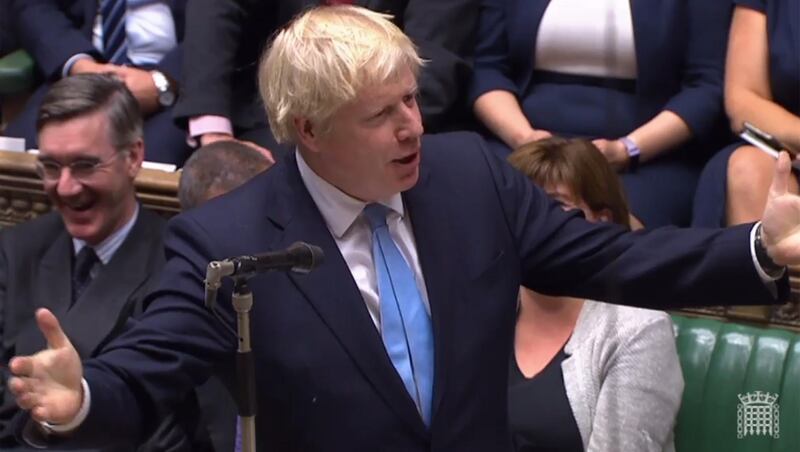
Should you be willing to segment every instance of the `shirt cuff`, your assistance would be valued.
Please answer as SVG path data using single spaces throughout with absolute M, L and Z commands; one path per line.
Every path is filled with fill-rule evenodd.
M 85 53 L 80 53 L 75 55 L 74 55 L 68 59 L 62 68 L 62 78 L 70 75 L 70 72 L 74 64 L 78 61 L 82 59 L 92 59 L 94 62 L 94 58 L 90 55 Z
M 69 422 L 65 424 L 52 424 L 48 422 L 40 422 L 41 426 L 47 431 L 55 433 L 68 433 L 76 429 L 81 425 L 88 415 L 91 403 L 91 393 L 87 381 L 82 378 L 81 383 L 83 391 L 83 398 L 81 406 L 75 417 Z
M 233 135 L 233 129 L 231 121 L 226 117 L 214 115 L 205 115 L 189 119 L 189 132 L 190 136 L 196 138 L 208 133 L 217 133 Z
M 774 276 L 770 276 L 762 267 L 758 260 L 756 253 L 755 246 L 755 236 L 757 228 L 760 226 L 761 222 L 755 223 L 750 232 L 750 245 L 751 257 L 756 270 L 760 278 L 765 284 L 773 282 L 781 278 L 785 272 L 785 268 L 778 274 Z
M 214 115 L 205 115 L 201 116 L 190 118 L 188 125 L 189 133 L 187 137 L 187 143 L 190 147 L 195 148 L 199 147 L 199 137 L 208 133 L 219 133 L 233 136 L 233 127 L 231 121 L 226 117 Z

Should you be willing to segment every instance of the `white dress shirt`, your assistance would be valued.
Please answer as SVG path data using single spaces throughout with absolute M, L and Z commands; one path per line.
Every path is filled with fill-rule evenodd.
M 156 65 L 170 51 L 177 45 L 177 36 L 172 12 L 168 4 L 164 1 L 127 0 L 126 31 L 128 51 L 128 59 L 136 66 Z M 93 28 L 92 44 L 99 52 L 103 52 L 102 20 L 98 9 Z M 61 76 L 67 76 L 74 63 L 83 58 L 91 58 L 91 56 L 81 53 L 70 57 L 64 65 Z
M 368 221 L 362 212 L 367 203 L 353 198 L 321 178 L 308 166 L 300 153 L 296 152 L 298 168 L 303 182 L 324 219 L 363 297 L 370 316 L 380 332 L 380 302 L 378 294 L 378 283 L 372 255 L 372 234 Z M 430 309 L 425 282 L 421 271 L 409 214 L 405 211 L 401 195 L 397 193 L 388 199 L 379 201 L 391 210 L 387 215 L 387 223 L 390 234 L 415 276 L 416 282 L 427 311 L 430 316 Z

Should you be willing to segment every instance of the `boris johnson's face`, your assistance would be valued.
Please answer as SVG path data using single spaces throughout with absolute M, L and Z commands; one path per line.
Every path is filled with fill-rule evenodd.
M 306 126 L 311 133 L 304 133 L 305 137 L 301 140 L 308 151 L 304 156 L 314 171 L 324 179 L 349 195 L 367 202 L 378 200 L 409 189 L 415 185 L 419 177 L 420 146 L 423 129 L 420 113 L 416 98 L 417 92 L 416 78 L 410 69 L 406 69 L 395 79 L 379 86 L 371 86 L 362 90 L 357 99 L 341 108 L 330 119 L 329 126 L 323 130 L 312 124 Z
M 110 139 L 109 122 L 104 110 L 70 119 L 45 125 L 39 133 L 40 160 L 37 165 L 44 184 L 44 189 L 61 215 L 66 228 L 71 236 L 85 241 L 92 245 L 97 245 L 129 220 L 135 209 L 134 180 L 143 160 L 143 145 L 140 141 L 125 150 L 115 149 Z

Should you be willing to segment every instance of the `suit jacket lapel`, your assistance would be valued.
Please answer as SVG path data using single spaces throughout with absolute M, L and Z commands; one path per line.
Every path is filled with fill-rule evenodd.
M 381 338 L 370 317 L 362 297 L 339 250 L 322 217 L 303 183 L 296 165 L 296 161 L 294 157 L 285 160 L 285 164 L 271 170 L 283 171 L 285 178 L 278 177 L 274 180 L 283 180 L 281 195 L 276 197 L 269 211 L 271 220 L 284 230 L 284 234 L 275 245 L 275 249 L 282 249 L 297 241 L 308 241 L 322 248 L 325 254 L 325 261 L 320 267 L 306 275 L 288 274 L 293 282 L 314 308 L 389 407 L 414 430 L 423 435 L 427 433 L 413 402 L 407 393 L 386 352 Z
M 73 247 L 70 236 L 62 226 L 51 246 L 42 256 L 32 300 L 36 308 L 43 307 L 52 311 L 57 318 L 63 319 L 71 303 L 71 280 Z M 21 330 L 16 345 L 15 352 L 19 355 L 25 355 L 37 352 L 47 345 L 36 324 L 35 319 L 31 318 Z
M 128 236 L 109 262 L 101 270 L 86 290 L 81 298 L 66 314 L 62 320 L 62 326 L 81 356 L 92 356 L 100 345 L 104 344 L 114 329 L 132 313 L 131 297 L 147 280 L 152 270 L 152 254 L 161 251 L 160 240 L 158 246 L 149 245 L 155 236 L 148 233 L 150 223 L 149 212 L 140 209 L 138 217 Z
M 443 208 L 449 204 L 445 194 L 432 188 L 429 183 L 430 179 L 428 167 L 423 164 L 420 168 L 420 178 L 416 186 L 404 194 L 404 199 L 409 210 L 415 238 L 417 251 L 428 294 L 434 332 L 435 350 L 435 370 L 432 414 L 434 419 L 444 395 L 450 366 L 447 361 L 453 354 L 452 328 L 449 320 L 453 318 L 451 299 L 457 298 L 462 284 L 446 276 L 453 275 L 453 272 L 441 270 L 451 268 L 453 252 L 459 248 L 455 245 L 450 224 L 451 218 Z

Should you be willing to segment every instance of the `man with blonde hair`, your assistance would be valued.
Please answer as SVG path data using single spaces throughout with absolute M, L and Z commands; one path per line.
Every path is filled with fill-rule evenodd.
M 261 67 L 262 91 L 276 137 L 296 143 L 297 153 L 221 199 L 174 218 L 166 240 L 168 260 L 161 285 L 140 321 L 96 358 L 81 366 L 53 316 L 45 309 L 36 314 L 39 325 L 48 340 L 49 350 L 11 361 L 11 388 L 36 422 L 70 428 L 73 442 L 129 441 L 146 431 L 159 411 L 218 369 L 230 380 L 232 369 L 223 365 L 236 349 L 229 286 L 219 292 L 224 327 L 203 307 L 203 278 L 208 261 L 265 250 L 280 250 L 301 239 L 320 246 L 326 254 L 324 265 L 308 274 L 268 273 L 249 281 L 255 299 L 252 324 L 258 395 L 257 439 L 261 451 L 509 451 L 506 420 L 507 361 L 512 341 L 517 291 L 520 285 L 551 295 L 570 295 L 659 308 L 718 302 L 771 303 L 785 299 L 789 291 L 782 265 L 800 262 L 800 251 L 791 244 L 799 240 L 800 198 L 785 193 L 790 163 L 783 157 L 763 223 L 718 231 L 653 230 L 634 235 L 615 225 L 587 223 L 579 214 L 564 211 L 511 167 L 491 156 L 478 136 L 466 133 L 423 137 L 417 95 L 416 72 L 421 64 L 409 40 L 383 16 L 353 6 L 311 9 L 275 36 Z M 109 414 L 125 406 L 125 418 Z

